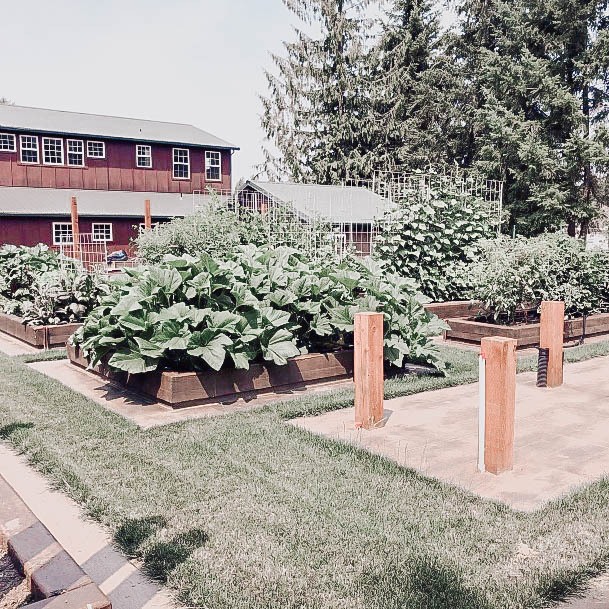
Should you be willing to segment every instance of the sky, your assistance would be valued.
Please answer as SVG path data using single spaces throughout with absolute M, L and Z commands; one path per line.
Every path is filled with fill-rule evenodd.
M 265 69 L 272 69 L 271 53 L 281 53 L 282 41 L 292 39 L 292 27 L 298 23 L 280 0 L 32 0 L 23 1 L 0 0 L 0 12 L 2 16 L 0 95 L 20 105 L 193 124 L 240 147 L 233 157 L 233 184 L 241 177 L 250 177 L 256 165 L 262 161 L 263 132 L 260 126 L 261 104 L 258 95 L 266 93 Z

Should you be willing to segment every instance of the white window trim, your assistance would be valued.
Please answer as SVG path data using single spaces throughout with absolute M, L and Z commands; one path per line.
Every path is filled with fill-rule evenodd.
M 138 228 L 138 235 L 139 235 L 143 234 L 146 229 L 145 223 L 139 223 Z M 152 222 L 151 225 L 151 230 L 158 226 L 160 222 Z
M 7 136 L 12 139 L 13 145 L 12 149 L 10 149 L 0 148 L 0 152 L 13 153 L 17 152 L 16 138 L 15 134 L 1 132 L 0 136 Z
M 70 222 L 52 222 L 52 235 L 53 245 L 73 245 L 73 233 L 71 241 L 58 241 L 56 238 L 56 227 L 60 225 L 65 225 L 70 227 L 70 233 L 72 230 L 72 226 Z
M 88 140 L 86 145 L 87 145 L 86 153 L 87 157 L 88 158 L 101 159 L 105 159 L 106 157 L 106 147 L 105 142 L 101 141 L 93 140 Z M 89 152 L 89 146 L 90 142 L 92 144 L 100 144 L 102 147 L 102 156 L 95 155 L 91 155 Z
M 185 148 L 172 148 L 172 175 L 173 179 L 178 180 L 190 180 L 191 178 L 190 153 L 189 149 Z M 175 172 L 175 166 L 178 165 L 182 166 L 187 163 L 181 162 L 175 162 L 175 151 L 185 151 L 187 154 L 187 159 L 188 175 L 185 177 L 176 177 Z
M 136 167 L 146 169 L 152 169 L 153 166 L 152 161 L 152 149 L 151 145 L 146 145 L 136 144 L 135 151 L 136 163 Z M 150 165 L 139 165 L 139 157 L 147 157 L 150 161 Z M 139 154 L 139 148 L 148 148 L 148 155 L 143 154 Z
M 25 164 L 40 165 L 40 153 L 41 155 L 40 149 L 39 140 L 38 136 L 31 136 L 23 133 L 20 137 L 20 150 L 19 159 L 21 164 Z M 32 138 L 36 143 L 37 161 L 24 161 L 22 153 L 23 149 L 23 140 L 25 137 Z M 33 148 L 26 148 L 27 151 L 33 151 Z
M 222 182 L 222 153 L 218 151 L 205 151 L 205 182 Z M 208 155 L 213 155 L 218 155 L 219 159 L 219 163 L 217 166 L 219 170 L 219 176 L 217 179 L 209 178 L 207 177 L 208 161 Z M 212 166 L 216 168 L 216 165 Z
M 108 243 L 113 241 L 113 224 L 110 222 L 101 222 L 97 223 L 92 223 L 92 242 L 104 242 Z M 110 230 L 110 235 L 108 239 L 95 238 L 97 237 L 95 235 L 96 231 L 95 229 L 99 226 L 105 227 L 109 226 Z
M 85 167 L 85 145 L 83 140 L 67 139 L 66 142 L 66 164 L 71 167 Z M 80 153 L 82 156 L 82 164 L 75 164 L 71 163 L 69 158 L 70 152 L 69 147 L 70 143 L 80 143 L 82 146 L 82 152 Z M 71 154 L 79 154 L 73 152 Z
M 62 166 L 65 164 L 64 143 L 63 138 L 47 137 L 42 137 L 42 164 L 45 165 L 58 166 Z M 44 148 L 45 144 L 45 141 L 52 141 L 50 140 L 57 141 L 61 142 L 61 162 L 47 162 L 45 159 L 45 152 Z

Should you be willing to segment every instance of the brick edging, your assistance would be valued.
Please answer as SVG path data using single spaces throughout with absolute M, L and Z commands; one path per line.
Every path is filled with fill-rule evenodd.
M 33 598 L 38 602 L 28 605 L 28 609 L 36 609 L 60 607 L 67 609 L 111 609 L 111 602 L 106 596 L 66 551 L 61 546 L 49 531 L 36 517 L 5 479 L 0 474 L 0 544 L 9 554 L 28 581 Z

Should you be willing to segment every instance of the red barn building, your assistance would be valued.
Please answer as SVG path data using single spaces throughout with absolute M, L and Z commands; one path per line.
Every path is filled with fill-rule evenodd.
M 237 147 L 192 125 L 51 110 L 0 104 L 0 243 L 32 245 L 38 242 L 55 245 L 71 239 L 70 202 L 72 195 L 77 197 L 80 215 L 80 233 L 91 233 L 93 240 L 105 241 L 111 250 L 127 246 L 143 221 L 144 201 L 150 199 L 153 222 L 186 215 L 193 210 L 193 194 L 214 190 L 221 192 L 231 190 L 231 157 Z

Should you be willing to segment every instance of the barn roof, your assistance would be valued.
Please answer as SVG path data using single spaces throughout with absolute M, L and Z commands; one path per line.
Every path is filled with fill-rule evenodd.
M 0 130 L 18 130 L 47 133 L 70 135 L 93 138 L 107 138 L 133 140 L 159 143 L 210 147 L 214 148 L 239 150 L 236 146 L 190 124 L 164 122 L 140 119 L 82 113 L 0 104 Z
M 148 198 L 151 202 L 151 213 L 153 217 L 160 218 L 182 217 L 194 213 L 194 202 L 193 195 L 169 193 L 113 191 L 15 187 L 0 187 L 0 216 L 23 216 L 62 217 L 70 215 L 70 204 L 72 195 L 77 197 L 79 215 L 86 217 L 108 217 L 141 218 L 144 214 L 144 201 Z M 205 199 L 210 195 L 197 195 L 197 206 L 202 203 L 201 198 Z
M 268 182 L 247 180 L 241 187 L 241 191 L 249 186 L 260 193 L 286 205 L 292 205 L 295 210 L 304 216 L 311 217 L 317 217 L 339 223 L 371 223 L 382 215 L 390 203 L 386 199 L 363 187 L 337 186 L 330 186 L 314 184 L 304 184 L 289 182 Z

